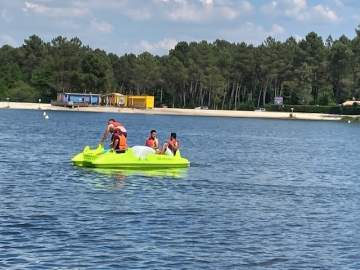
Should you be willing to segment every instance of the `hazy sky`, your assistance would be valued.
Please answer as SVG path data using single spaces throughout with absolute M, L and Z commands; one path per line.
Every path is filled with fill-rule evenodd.
M 59 35 L 70 37 L 78 36 L 84 43 L 94 48 L 99 48 L 119 54 L 127 52 L 139 53 L 143 51 L 149 51 L 156 54 L 164 54 L 179 41 L 192 41 L 224 39 L 234 42 L 244 41 L 249 43 L 260 44 L 269 34 L 277 39 L 284 40 L 290 36 L 300 39 L 313 30 L 326 38 L 330 33 L 334 38 L 344 34 L 350 37 L 354 37 L 354 29 L 360 22 L 360 1 L 356 0 L 275 0 L 271 1 L 259 0 L 252 1 L 246 0 L 0 0 L 0 45 L 7 44 L 15 46 L 20 46 L 25 38 L 35 34 L 48 41 Z

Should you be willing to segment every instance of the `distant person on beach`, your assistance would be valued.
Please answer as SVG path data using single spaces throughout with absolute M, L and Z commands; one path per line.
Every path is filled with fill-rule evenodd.
M 159 147 L 159 143 L 157 138 L 157 134 L 156 130 L 151 130 L 149 138 L 145 141 L 145 146 L 150 147 L 156 151 L 158 151 Z
M 123 132 L 117 130 L 113 133 L 112 137 L 112 141 L 111 146 L 112 150 L 116 152 L 117 153 L 125 153 L 127 149 L 127 139 Z
M 105 140 L 106 140 L 109 134 L 115 135 L 113 134 L 118 133 L 121 135 L 124 135 L 125 138 L 127 138 L 127 131 L 123 124 L 114 119 L 109 119 L 105 130 L 100 140 L 100 143 L 98 144 L 103 144 Z M 113 140 L 113 135 L 112 137 L 112 142 Z
M 170 136 L 169 140 L 164 144 L 162 151 L 163 154 L 166 154 L 166 152 L 170 151 L 174 156 L 179 148 L 180 144 L 178 140 L 177 139 L 176 133 L 171 133 Z

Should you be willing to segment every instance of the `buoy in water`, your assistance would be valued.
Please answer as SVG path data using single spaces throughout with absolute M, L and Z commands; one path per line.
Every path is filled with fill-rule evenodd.
M 46 116 L 47 115 L 45 111 L 43 112 L 43 116 Z
M 352 121 L 348 120 L 348 124 L 352 123 L 350 122 Z
M 47 115 L 45 115 L 45 119 L 49 119 L 49 116 Z

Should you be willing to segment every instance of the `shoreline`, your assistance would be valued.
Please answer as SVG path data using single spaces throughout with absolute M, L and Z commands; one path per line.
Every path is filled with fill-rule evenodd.
M 267 112 L 245 111 L 219 110 L 205 110 L 191 109 L 169 108 L 139 109 L 110 107 L 101 106 L 97 107 L 82 107 L 71 109 L 73 108 L 62 107 L 44 103 L 32 103 L 10 102 L 0 102 L 0 109 L 23 109 L 34 110 L 57 111 L 82 112 L 114 113 L 137 114 L 160 115 L 172 115 L 195 116 L 222 117 L 245 118 L 279 119 L 298 120 L 314 120 L 337 121 L 341 120 L 344 115 L 337 115 L 313 113 L 298 113 L 296 112 L 292 113 L 293 117 L 290 117 L 290 112 Z

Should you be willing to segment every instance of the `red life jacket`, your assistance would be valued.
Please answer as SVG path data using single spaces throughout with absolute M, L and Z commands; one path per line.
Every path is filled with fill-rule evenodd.
M 114 131 L 118 130 L 123 133 L 127 133 L 127 131 L 125 127 L 124 128 L 123 124 L 117 121 L 115 121 L 111 123 L 113 125 L 114 129 Z

